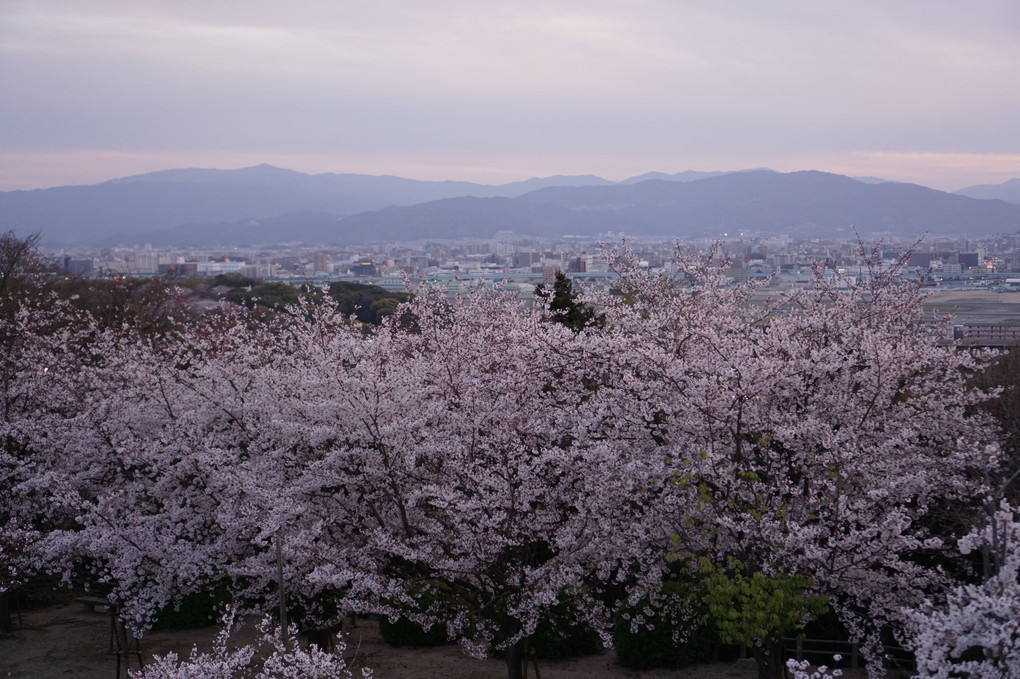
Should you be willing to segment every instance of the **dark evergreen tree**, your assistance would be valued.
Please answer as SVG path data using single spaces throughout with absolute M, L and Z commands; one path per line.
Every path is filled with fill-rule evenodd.
M 571 328 L 576 332 L 590 325 L 601 326 L 604 318 L 589 306 L 579 301 L 577 292 L 574 288 L 571 279 L 561 272 L 557 270 L 552 292 L 543 285 L 538 286 L 536 293 L 540 298 L 549 300 L 549 309 L 554 321 Z

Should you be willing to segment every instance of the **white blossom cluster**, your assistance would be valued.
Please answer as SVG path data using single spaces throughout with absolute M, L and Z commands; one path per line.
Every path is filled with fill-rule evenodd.
M 962 584 L 951 589 L 942 605 L 929 601 L 920 609 L 910 613 L 910 639 L 917 661 L 917 676 L 922 679 L 955 679 L 962 676 L 971 679 L 1008 679 L 1020 676 L 1020 522 L 1015 509 L 1004 502 L 987 526 L 975 530 L 960 540 L 960 549 L 965 554 L 980 550 L 999 551 L 998 570 L 990 578 L 978 584 Z
M 173 652 L 155 658 L 142 669 L 129 671 L 130 679 L 356 679 L 343 657 L 346 646 L 341 638 L 336 639 L 336 648 L 328 653 L 314 644 L 305 649 L 295 643 L 286 644 L 279 627 L 275 627 L 267 617 L 259 625 L 260 636 L 256 644 L 248 644 L 231 648 L 230 637 L 235 628 L 236 610 L 230 609 L 224 619 L 224 627 L 217 637 L 210 652 L 204 654 L 194 647 L 187 660 L 182 660 Z M 359 675 L 362 679 L 370 679 L 373 675 L 370 669 L 363 667 Z M 292 627 L 291 636 L 295 636 L 298 628 Z

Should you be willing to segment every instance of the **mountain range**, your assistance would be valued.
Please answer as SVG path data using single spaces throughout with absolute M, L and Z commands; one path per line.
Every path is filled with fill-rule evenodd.
M 1020 178 L 1014 178 L 1001 184 L 987 185 L 989 184 L 971 186 L 958 190 L 957 194 L 980 199 L 997 199 L 1012 203 L 1016 203 L 1020 204 Z
M 976 236 L 1020 230 L 1020 178 L 995 186 L 974 186 L 953 194 L 914 185 L 810 171 L 782 173 L 764 169 L 725 173 L 687 171 L 675 174 L 650 173 L 615 183 L 592 175 L 537 178 L 496 186 L 454 181 L 421 181 L 396 177 L 349 174 L 309 174 L 262 165 L 238 170 L 181 169 L 156 172 L 90 185 L 0 193 L 0 231 L 41 232 L 45 246 L 135 246 L 147 243 L 157 247 L 239 246 L 291 242 L 338 244 L 449 238 L 491 237 L 498 232 L 547 237 L 594 236 L 608 233 L 667 238 L 717 238 L 738 233 L 777 234 L 814 238 L 889 235 L 908 238 L 945 235 Z

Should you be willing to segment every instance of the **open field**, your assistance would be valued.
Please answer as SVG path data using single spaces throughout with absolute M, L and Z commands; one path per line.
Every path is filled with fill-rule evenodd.
M 933 312 L 954 315 L 956 324 L 973 323 L 995 323 L 1020 322 L 1020 292 L 994 292 L 982 290 L 963 290 L 938 291 L 932 294 L 925 305 L 925 309 Z

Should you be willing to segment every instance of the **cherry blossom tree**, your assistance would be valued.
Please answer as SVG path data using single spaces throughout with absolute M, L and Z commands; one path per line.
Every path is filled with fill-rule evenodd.
M 966 388 L 965 378 L 980 366 L 971 355 L 938 345 L 935 332 L 924 324 L 918 288 L 899 281 L 896 268 L 887 269 L 868 258 L 866 275 L 854 282 L 817 271 L 812 289 L 758 300 L 755 285 L 731 285 L 718 262 L 680 255 L 673 275 L 648 276 L 623 252 L 612 259 L 621 274 L 620 294 L 590 294 L 586 300 L 605 310 L 607 329 L 621 339 L 609 344 L 616 366 L 615 388 L 627 391 L 617 417 L 645 427 L 647 457 L 665 470 L 661 505 L 646 514 L 676 556 L 694 561 L 708 558 L 718 571 L 735 568 L 731 576 L 806 576 L 805 600 L 823 594 L 857 641 L 863 641 L 873 676 L 881 674 L 880 626 L 898 619 L 900 606 L 917 602 L 943 578 L 916 556 L 944 549 L 946 542 L 926 528 L 925 516 L 943 504 L 968 501 L 976 488 L 971 471 L 987 466 L 984 442 L 995 432 L 984 418 L 967 414 L 984 396 Z M 782 671 L 777 635 L 752 647 L 762 678 Z
M 61 352 L 75 356 L 73 364 L 36 374 L 28 389 L 43 406 L 19 422 L 15 432 L 23 444 L 22 476 L 12 487 L 12 497 L 21 499 L 19 513 L 49 526 L 35 547 L 46 566 L 69 574 L 84 567 L 98 580 L 109 582 L 122 615 L 137 632 L 147 627 L 156 611 L 176 597 L 227 576 L 225 566 L 259 545 L 251 536 L 258 530 L 231 517 L 236 489 L 219 473 L 246 455 L 255 437 L 250 433 L 253 414 L 248 406 L 273 346 L 256 335 L 261 327 L 226 311 L 180 331 L 148 336 L 129 326 L 100 328 L 85 316 L 65 329 L 68 336 L 47 335 L 51 346 L 40 365 L 60 357 Z
M 960 540 L 959 549 L 965 554 L 981 551 L 994 553 L 996 568 L 989 578 L 977 584 L 959 584 L 950 589 L 943 604 L 937 606 L 933 599 L 927 600 L 923 606 L 909 612 L 906 645 L 914 651 L 917 663 L 917 676 L 921 679 L 949 679 L 960 677 L 975 679 L 1003 679 L 1020 676 L 1020 540 L 1020 518 L 1014 508 L 1005 501 L 986 526 L 974 530 Z
M 66 406 L 65 392 L 55 387 L 64 375 L 74 374 L 78 362 L 75 348 L 82 332 L 88 325 L 67 302 L 42 289 L 31 280 L 6 281 L 8 291 L 13 288 L 17 295 L 0 299 L 0 543 L 4 565 L 0 567 L 0 625 L 8 628 L 7 601 L 10 591 L 32 572 L 32 546 L 38 542 L 39 532 L 66 518 L 53 511 L 48 499 L 50 493 L 31 490 L 46 487 L 49 466 L 36 457 L 31 432 L 45 415 Z
M 301 474 L 311 435 L 280 415 L 301 409 L 302 392 L 292 389 L 297 351 L 286 342 L 311 340 L 282 330 L 290 317 L 226 308 L 165 332 L 152 333 L 133 323 L 101 328 L 90 316 L 62 303 L 55 312 L 41 305 L 21 313 L 21 349 L 8 355 L 10 417 L 5 422 L 5 510 L 29 524 L 48 527 L 34 546 L 40 564 L 68 575 L 86 570 L 92 578 L 109 584 L 121 616 L 137 635 L 147 629 L 159 609 L 188 593 L 231 580 L 236 593 L 253 602 L 279 589 L 273 540 L 293 517 L 285 507 L 293 476 Z M 293 594 L 300 595 L 303 572 L 291 568 Z M 361 332 L 351 329 L 350 340 L 362 342 Z M 334 329 L 353 326 L 342 318 Z M 313 331 L 327 333 L 324 323 Z
M 565 597 L 586 602 L 580 609 L 601 628 L 608 626 L 608 613 L 594 597 L 600 583 L 628 570 L 642 544 L 631 531 L 643 477 L 614 446 L 612 415 L 586 384 L 589 366 L 583 338 L 507 293 L 481 288 L 466 298 L 448 300 L 440 291 L 424 289 L 367 337 L 351 342 L 340 331 L 321 336 L 322 319 L 315 321 L 294 341 L 295 355 L 306 352 L 305 367 L 292 382 L 304 394 L 284 416 L 316 460 L 302 459 L 304 470 L 286 499 L 293 516 L 287 527 L 288 561 L 312 565 L 308 581 L 347 590 L 352 601 L 429 625 L 440 624 L 479 655 L 491 646 L 505 651 L 510 677 L 522 674 L 522 643 L 533 633 L 543 612 Z

